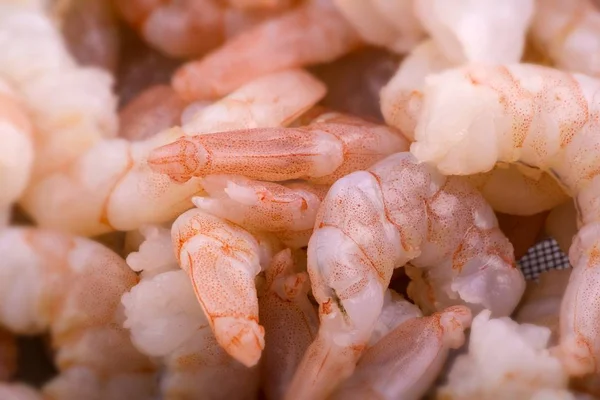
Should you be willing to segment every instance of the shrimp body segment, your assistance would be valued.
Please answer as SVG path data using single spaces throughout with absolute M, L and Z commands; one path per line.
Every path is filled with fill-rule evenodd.
M 570 250 L 570 259 L 574 269 L 563 302 L 561 314 L 561 348 L 563 360 L 570 373 L 576 375 L 600 371 L 600 366 L 596 360 L 600 357 L 600 305 L 597 300 L 600 296 L 600 270 L 597 257 L 600 231 L 600 207 L 597 200 L 600 183 L 599 138 L 600 103 L 596 94 L 600 92 L 600 81 L 580 74 L 571 74 L 548 68 L 525 64 L 495 67 L 474 65 L 446 72 L 430 78 L 423 93 L 422 107 L 411 150 L 419 160 L 433 164 L 444 174 L 466 175 L 490 170 L 497 162 L 521 163 L 547 171 L 574 197 L 579 216 L 580 229 Z
M 383 305 L 384 295 L 394 269 L 409 262 L 422 274 L 412 297 L 421 308 L 432 312 L 454 304 L 464 304 L 475 310 L 489 308 L 497 315 L 509 315 L 516 306 L 524 290 L 524 278 L 515 266 L 511 245 L 499 230 L 494 213 L 477 192 L 462 180 L 444 177 L 425 164 L 419 164 L 410 153 L 400 153 L 389 157 L 365 171 L 356 172 L 341 179 L 332 186 L 320 208 L 308 249 L 308 267 L 314 296 L 318 300 L 321 323 L 318 338 L 308 350 L 294 381 L 299 398 L 321 397 L 331 391 L 339 381 L 350 375 L 372 332 Z

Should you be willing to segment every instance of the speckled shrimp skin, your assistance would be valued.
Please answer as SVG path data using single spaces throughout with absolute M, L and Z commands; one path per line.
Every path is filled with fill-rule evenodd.
M 324 398 L 339 381 L 350 375 L 371 334 L 382 307 L 384 295 L 394 269 L 410 262 L 421 275 L 408 291 L 422 309 L 432 311 L 456 304 L 466 304 L 474 310 L 489 308 L 497 315 L 509 315 L 516 306 L 524 290 L 524 278 L 515 266 L 512 246 L 499 230 L 493 211 L 479 194 L 461 179 L 446 178 L 424 164 L 418 164 L 410 153 L 398 153 L 383 160 L 367 170 L 347 175 L 332 186 L 320 208 L 308 249 L 308 267 L 314 296 L 319 304 L 321 325 L 318 337 L 308 350 L 294 380 L 292 399 Z
M 49 398 L 70 400 L 81 399 L 134 399 L 145 400 L 152 396 L 155 389 L 153 363 L 133 347 L 127 332 L 122 326 L 121 295 L 137 283 L 137 277 L 119 256 L 96 242 L 55 232 L 30 228 L 9 228 L 0 232 L 0 247 L 3 257 L 0 267 L 0 319 L 3 325 L 14 332 L 24 334 L 35 334 L 49 329 L 56 352 L 56 365 L 61 373 L 42 388 L 43 394 Z
M 405 151 L 408 143 L 401 133 L 389 127 L 368 122 L 359 118 L 336 113 L 327 113 L 318 117 L 306 126 L 294 128 L 272 128 L 225 132 L 217 134 L 184 137 L 168 145 L 155 149 L 148 158 L 148 163 L 153 170 L 167 175 L 176 182 L 186 182 L 193 178 L 214 174 L 239 174 L 248 178 L 269 181 L 280 181 L 300 179 L 319 184 L 331 184 L 341 177 L 351 172 L 367 168 L 376 162 L 395 152 Z
M 600 186 L 598 154 L 600 147 L 597 133 L 600 118 L 600 82 L 585 75 L 567 73 L 552 69 L 533 65 L 517 65 L 490 67 L 473 65 L 440 74 L 429 79 L 423 94 L 422 106 L 411 150 L 419 160 L 434 164 L 442 173 L 465 175 L 490 170 L 496 162 L 521 163 L 547 171 L 559 181 L 567 192 L 574 197 L 579 216 L 580 229 L 570 251 L 570 259 L 574 269 L 562 303 L 561 318 L 561 347 L 563 361 L 571 374 L 581 374 L 600 371 L 598 360 L 600 356 L 599 326 L 600 312 L 599 296 L 600 280 L 598 257 L 600 226 L 600 207 L 596 197 Z

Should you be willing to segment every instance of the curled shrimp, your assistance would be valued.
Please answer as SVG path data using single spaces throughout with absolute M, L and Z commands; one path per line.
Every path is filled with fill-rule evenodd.
M 158 358 L 163 367 L 160 383 L 161 394 L 164 399 L 254 399 L 258 388 L 259 378 L 257 368 L 248 369 L 228 355 L 217 342 L 206 317 L 194 294 L 193 287 L 185 271 L 180 270 L 172 248 L 170 230 L 155 226 L 148 226 L 141 229 L 145 239 L 139 251 L 128 255 L 127 263 L 136 271 L 141 271 L 142 280 L 122 297 L 126 318 L 124 326 L 130 330 L 133 343 L 144 353 Z M 215 385 L 215 382 L 230 382 L 226 385 Z
M 259 309 L 255 282 L 255 278 L 268 263 L 277 248 L 271 245 L 271 241 L 256 234 L 252 234 L 238 226 L 195 208 L 184 213 L 174 221 L 172 228 L 172 241 L 179 264 L 189 275 L 197 297 L 206 315 L 218 343 L 234 358 L 249 367 L 256 365 L 264 347 L 264 329 L 259 323 Z
M 265 283 L 259 298 L 260 321 L 265 330 L 265 344 L 262 368 L 263 372 L 263 387 L 266 393 L 266 397 L 271 400 L 282 399 L 295 372 L 307 348 L 316 336 L 318 328 L 318 318 L 317 311 L 308 298 L 308 292 L 310 288 L 307 274 L 303 272 L 296 272 L 293 257 L 290 250 L 286 249 L 274 255 L 270 265 L 266 268 Z
M 436 379 L 442 368 L 450 350 L 462 346 L 465 340 L 464 331 L 471 324 L 471 311 L 465 306 L 453 306 L 427 317 L 411 318 L 401 324 L 366 351 L 360 360 L 353 375 L 343 383 L 333 395 L 331 399 L 367 399 L 365 398 L 419 400 Z
M 210 197 L 195 197 L 191 200 L 198 208 L 216 216 L 223 218 L 249 229 L 266 231 L 275 235 L 285 245 L 296 249 L 308 245 L 308 241 L 312 232 L 318 208 L 329 187 L 325 185 L 314 185 L 304 182 L 296 182 L 280 184 L 268 182 L 256 181 L 239 176 L 221 175 L 210 175 L 202 180 L 202 186 L 208 193 Z
M 119 256 L 98 243 L 52 231 L 41 230 L 33 228 L 9 228 L 0 232 L 0 250 L 4 256 L 0 272 L 2 286 L 0 292 L 0 319 L 2 325 L 15 332 L 23 334 L 33 334 L 49 329 L 56 352 L 56 365 L 61 373 L 42 388 L 43 394 L 50 398 L 72 399 L 123 398 L 146 399 L 153 393 L 154 368 L 151 362 L 134 348 L 127 332 L 122 327 L 122 309 L 120 305 L 120 296 L 138 282 L 136 276 Z
M 312 0 L 273 19 L 266 21 L 242 33 L 199 60 L 188 62 L 178 69 L 172 78 L 172 85 L 179 95 L 187 101 L 215 99 L 224 96 L 246 83 L 263 75 L 282 70 L 331 61 L 352 50 L 360 44 L 360 40 L 352 28 L 330 3 L 330 0 Z
M 573 400 L 576 398 L 568 390 L 568 377 L 561 365 L 560 361 L 551 354 L 547 348 L 551 334 L 550 329 L 529 324 L 519 324 L 507 317 L 491 319 L 489 310 L 484 310 L 474 318 L 472 323 L 467 354 L 459 356 L 451 367 L 448 382 L 438 390 L 438 398 L 462 400 L 474 399 L 556 399 Z
M 253 127 L 278 126 L 289 123 L 319 100 L 324 94 L 324 88 L 322 84 L 303 71 L 291 70 L 267 76 L 246 85 L 220 101 L 200 111 L 186 125 L 162 131 L 143 141 L 131 142 L 121 139 L 103 141 L 88 151 L 67 167 L 30 186 L 24 196 L 21 203 L 40 225 L 91 235 L 117 230 L 132 230 L 149 223 L 162 223 L 173 219 L 182 212 L 192 207 L 190 198 L 203 192 L 199 179 L 190 180 L 186 185 L 177 185 L 171 182 L 168 177 L 151 171 L 146 162 L 147 157 L 152 149 L 171 142 L 184 135 Z M 288 96 L 291 91 L 295 96 Z
M 410 262 L 422 273 L 421 288 L 413 291 L 413 299 L 422 308 L 432 312 L 454 304 L 466 304 L 474 310 L 489 308 L 497 315 L 509 315 L 516 306 L 524 290 L 524 278 L 515 266 L 511 245 L 498 228 L 494 213 L 477 192 L 462 180 L 454 178 L 447 179 L 424 164 L 420 164 L 408 153 L 398 153 L 387 158 L 365 171 L 355 172 L 340 179 L 331 188 L 321 206 L 308 247 L 308 267 L 314 296 L 318 302 L 321 324 L 318 337 L 308 350 L 292 384 L 293 398 L 321 398 L 327 396 L 339 382 L 350 375 L 358 358 L 366 346 L 382 307 L 384 295 L 394 268 Z
M 564 297 L 561 315 L 561 357 L 571 375 L 579 375 L 600 370 L 597 360 L 600 355 L 599 326 L 600 306 L 597 302 L 600 280 L 597 255 L 600 230 L 597 198 L 599 165 L 597 155 L 600 145 L 596 136 L 599 118 L 597 94 L 600 89 L 600 82 L 584 75 L 567 73 L 549 68 L 525 64 L 506 66 L 489 66 L 473 65 L 443 73 L 429 79 L 423 92 L 422 107 L 411 150 L 419 160 L 433 164 L 444 174 L 466 175 L 490 170 L 497 162 L 522 163 L 546 171 L 555 177 L 568 194 L 574 197 L 579 216 L 580 228 L 569 254 L 574 269 Z
M 600 76 L 600 65 L 597 60 L 596 54 L 600 51 L 600 13 L 596 5 L 591 0 L 537 0 L 536 9 L 531 29 L 531 34 L 535 44 L 553 60 L 557 68 L 569 71 L 579 72 L 594 76 Z
M 334 113 L 327 113 L 318 117 L 305 127 L 289 128 L 269 128 L 227 132 L 216 134 L 183 137 L 171 144 L 155 149 L 148 158 L 148 162 L 154 171 L 166 174 L 175 182 L 186 182 L 192 178 L 215 174 L 238 174 L 248 178 L 269 181 L 281 181 L 295 179 L 301 179 L 320 184 L 331 184 L 337 179 L 351 172 L 366 168 L 394 152 L 405 151 L 408 144 L 406 140 L 399 132 L 385 126 L 371 123 L 358 118 Z

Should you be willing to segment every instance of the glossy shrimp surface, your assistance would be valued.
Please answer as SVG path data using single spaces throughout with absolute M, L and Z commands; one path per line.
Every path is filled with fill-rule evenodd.
M 496 315 L 509 315 L 517 304 L 524 290 L 524 280 L 520 272 L 515 268 L 511 245 L 499 230 L 493 212 L 477 192 L 462 180 L 453 178 L 447 179 L 425 165 L 419 164 L 409 153 L 400 153 L 389 157 L 367 170 L 348 175 L 334 184 L 323 201 L 308 248 L 308 268 L 314 295 L 319 303 L 321 325 L 318 337 L 308 350 L 293 383 L 294 398 L 322 398 L 332 391 L 339 381 L 350 375 L 371 334 L 382 307 L 384 295 L 394 269 L 410 261 L 415 272 L 411 274 L 415 279 L 408 292 L 422 309 L 433 311 L 455 304 L 466 304 L 474 310 L 492 309 Z

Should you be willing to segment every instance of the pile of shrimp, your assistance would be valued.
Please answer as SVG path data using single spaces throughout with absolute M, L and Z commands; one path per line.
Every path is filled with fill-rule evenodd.
M 520 399 L 580 399 L 600 397 L 600 143 L 594 136 L 600 128 L 600 5 L 587 0 L 0 0 L 0 400 L 133 400 Z M 554 238 L 574 268 L 546 272 L 527 282 L 518 261 L 536 242 Z

